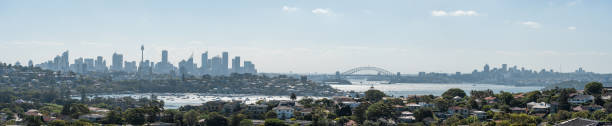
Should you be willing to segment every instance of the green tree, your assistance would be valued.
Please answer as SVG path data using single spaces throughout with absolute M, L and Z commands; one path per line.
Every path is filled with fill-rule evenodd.
M 426 118 L 429 117 L 433 117 L 433 111 L 429 108 L 423 108 L 419 109 L 414 112 L 414 117 L 417 119 L 415 120 L 421 121 Z
M 28 126 L 39 126 L 43 124 L 42 117 L 40 116 L 25 116 L 25 121 L 27 125 Z
M 253 122 L 252 121 L 248 119 L 245 119 L 241 121 L 240 122 L 239 126 L 252 126 L 253 124 Z
M 268 118 L 270 119 L 265 119 L 264 126 L 289 126 L 283 121 L 278 119 L 272 118 Z
M 206 121 L 206 125 L 209 126 L 228 126 L 228 124 L 229 124 L 227 119 L 221 115 L 213 112 L 213 113 L 210 114 Z
M 107 124 L 121 124 L 123 122 L 119 110 L 113 110 L 111 111 L 107 114 L 105 118 L 103 118 L 103 122 Z
M 277 113 L 273 112 L 275 111 L 270 111 L 266 113 L 265 114 L 265 118 L 277 118 Z
M 247 115 L 241 114 L 235 114 L 231 116 L 230 119 L 230 126 L 240 126 L 240 122 L 248 117 L 245 116 Z
M 145 110 L 141 108 L 131 108 L 126 111 L 125 118 L 127 122 L 128 123 L 134 125 L 140 125 L 144 124 L 146 120 L 145 117 Z
M 362 102 L 360 105 L 353 110 L 353 116 L 355 116 L 356 120 L 358 123 L 362 123 L 367 119 L 366 116 L 366 112 L 368 108 L 370 105 L 370 104 L 366 102 Z
M 370 102 L 374 103 L 379 101 L 380 100 L 384 97 L 386 96 L 386 94 L 379 90 L 372 89 L 365 92 L 365 99 L 369 101 Z
M 586 84 L 584 88 L 584 92 L 587 94 L 597 96 L 601 95 L 603 88 L 603 84 L 599 82 L 590 82 Z
M 462 98 L 466 96 L 466 94 L 464 90 L 457 88 L 451 88 L 449 89 L 442 94 L 443 97 L 449 99 L 447 98 L 452 98 L 456 96 L 462 97 Z
M 200 113 L 192 109 L 193 110 L 190 110 L 183 115 L 183 119 L 186 125 L 192 125 L 190 126 L 197 125 L 198 121 L 198 116 L 199 118 Z M 211 115 L 215 115 L 213 112 Z
M 394 117 L 393 115 L 394 111 L 392 107 L 392 106 L 389 105 L 384 103 L 385 102 L 380 101 L 369 106 L 366 112 L 366 118 L 369 120 L 376 120 L 380 118 L 383 118 L 388 119 Z
M 48 126 L 67 126 L 68 124 L 66 121 L 62 120 L 54 120 L 50 122 L 49 121 Z
M 607 116 L 605 111 L 601 110 L 596 110 L 598 111 L 594 111 L 592 114 L 590 119 L 595 120 L 605 120 L 606 116 Z
M 589 112 L 587 111 L 578 111 L 580 112 L 576 112 L 572 113 L 572 118 L 589 118 L 590 116 L 589 117 Z
M 297 97 L 295 93 L 291 93 L 290 98 L 290 99 L 294 101 L 298 98 Z

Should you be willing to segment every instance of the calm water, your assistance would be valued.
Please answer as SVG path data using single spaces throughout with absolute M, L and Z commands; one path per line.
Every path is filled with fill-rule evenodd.
M 542 89 L 544 87 L 534 86 L 514 86 L 506 85 L 484 84 L 442 84 L 420 83 L 410 83 L 388 84 L 379 84 L 382 82 L 358 82 L 360 83 L 349 85 L 329 85 L 334 88 L 345 91 L 350 91 L 363 92 L 368 90 L 372 85 L 376 89 L 380 90 L 390 95 L 396 96 L 417 95 L 440 95 L 445 91 L 451 88 L 459 88 L 464 90 L 469 95 L 469 90 L 483 90 L 490 89 L 496 92 L 502 91 L 513 92 L 525 92 Z M 259 100 L 289 100 L 289 96 L 273 96 L 257 95 L 235 94 L 210 94 L 188 93 L 154 93 L 159 99 L 165 101 L 165 108 L 170 109 L 175 109 L 181 106 L 190 105 L 198 105 L 210 101 L 216 101 L 220 100 L 225 101 L 241 101 L 247 104 L 255 103 Z M 152 93 L 138 93 L 134 94 L 116 94 L 98 95 L 98 97 L 111 97 L 115 98 L 124 97 L 131 97 L 136 99 L 141 98 L 149 98 Z M 80 99 L 80 96 L 73 96 L 74 99 Z M 311 97 L 317 99 L 326 98 L 324 97 Z M 298 96 L 298 100 L 303 97 Z
M 210 101 L 241 101 L 246 104 L 251 104 L 256 102 L 260 100 L 290 100 L 289 96 L 272 96 L 258 95 L 236 94 L 210 94 L 188 93 L 153 93 L 158 99 L 163 100 L 165 104 L 164 108 L 169 109 L 176 109 L 182 106 L 189 105 L 200 105 L 203 103 Z M 97 95 L 97 97 L 116 98 L 127 97 L 131 97 L 135 99 L 144 98 L 150 98 L 151 93 L 136 93 L 134 94 L 117 94 Z M 80 99 L 80 96 L 73 96 L 72 99 Z M 325 97 L 309 97 L 315 99 L 321 99 Z M 300 99 L 304 97 L 298 96 L 297 98 Z M 91 99 L 95 96 L 90 96 Z
M 459 88 L 465 91 L 469 94 L 469 90 L 483 90 L 490 89 L 496 93 L 500 91 L 513 92 L 526 92 L 530 91 L 539 90 L 543 88 L 539 86 L 515 86 L 507 85 L 485 84 L 455 84 L 451 83 L 447 84 L 420 83 L 404 83 L 390 84 L 370 83 L 365 84 L 339 85 L 329 85 L 334 88 L 345 91 L 350 91 L 363 92 L 368 90 L 372 86 L 376 89 L 380 90 L 390 95 L 396 96 L 417 95 L 428 95 L 430 94 L 438 96 L 447 90 L 451 88 Z

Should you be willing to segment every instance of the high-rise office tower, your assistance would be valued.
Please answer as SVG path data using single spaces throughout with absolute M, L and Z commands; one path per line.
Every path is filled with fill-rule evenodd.
M 256 74 L 257 72 L 256 68 L 255 70 L 255 65 L 250 61 L 244 61 L 244 63 L 243 72 L 246 73 Z
M 211 75 L 224 75 L 223 62 L 222 58 L 218 56 L 214 56 L 216 57 L 212 57 L 211 60 L 210 65 L 211 63 Z M 225 69 L 227 69 L 226 67 Z
M 168 51 L 166 50 L 162 50 L 162 61 L 160 62 L 164 63 L 168 63 Z
M 242 73 L 240 61 L 240 57 L 238 56 L 237 56 L 233 59 L 232 60 L 232 73 Z
M 488 64 L 487 63 L 484 67 L 483 72 L 489 72 L 490 70 L 490 68 Z
M 508 65 L 506 64 L 502 64 L 502 71 L 506 72 L 507 70 L 508 72 Z
M 122 54 L 114 53 L 113 52 L 112 61 L 111 70 L 114 71 L 122 71 L 123 69 L 123 56 Z
M 230 72 L 228 71 L 229 65 L 229 59 L 228 52 L 223 52 L 222 55 L 222 62 L 223 66 L 222 71 L 223 69 L 223 74 L 226 74 Z
M 94 66 L 97 72 L 106 72 L 107 69 L 106 62 L 103 58 L 102 56 L 98 56 L 96 60 L 95 59 L 95 64 Z
M 62 53 L 60 64 L 60 70 L 65 71 L 69 71 L 69 51 L 66 51 Z
M 209 71 L 209 66 L 210 64 L 208 62 L 208 51 L 207 51 L 203 53 L 202 52 L 201 59 L 201 68 L 200 68 L 202 73 L 205 74 L 207 74 Z

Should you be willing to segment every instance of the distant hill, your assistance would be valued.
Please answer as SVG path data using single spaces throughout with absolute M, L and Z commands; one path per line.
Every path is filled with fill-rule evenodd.
M 583 90 L 585 85 L 590 82 L 584 81 L 580 81 L 572 80 L 570 81 L 566 81 L 554 84 L 548 85 L 542 90 L 546 90 L 553 89 L 556 87 L 561 88 L 575 88 L 577 90 Z M 603 87 L 612 86 L 612 85 L 611 85 L 607 83 L 603 83 Z

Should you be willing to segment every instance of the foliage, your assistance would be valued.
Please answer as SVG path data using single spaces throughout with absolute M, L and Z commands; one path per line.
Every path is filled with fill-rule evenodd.
M 392 107 L 388 104 L 385 104 L 385 103 L 381 101 L 373 104 L 369 106 L 366 112 L 367 117 L 365 118 L 368 120 L 376 120 L 380 118 L 387 119 L 395 117 L 393 113 L 395 112 Z
M 209 126 L 228 126 L 229 124 L 228 120 L 226 118 L 219 114 L 212 112 L 206 120 L 206 125 Z
M 456 96 L 462 97 L 462 98 L 466 96 L 466 94 L 464 90 L 457 88 L 451 88 L 449 89 L 442 94 L 443 97 L 448 99 L 452 98 Z
M 379 90 L 376 90 L 372 89 L 365 92 L 365 99 L 369 101 L 370 102 L 374 103 L 379 101 L 380 100 L 384 97 L 386 96 L 386 94 Z
M 270 119 L 266 119 L 264 123 L 264 126 L 288 126 L 284 121 L 274 118 L 268 118 Z
M 584 91 L 586 94 L 598 96 L 602 94 L 603 88 L 603 84 L 599 82 L 590 82 L 585 85 Z

